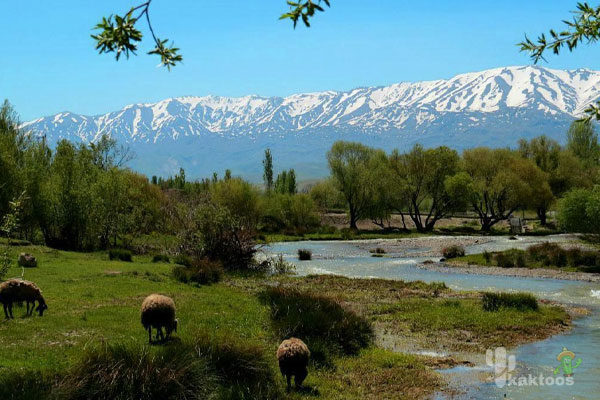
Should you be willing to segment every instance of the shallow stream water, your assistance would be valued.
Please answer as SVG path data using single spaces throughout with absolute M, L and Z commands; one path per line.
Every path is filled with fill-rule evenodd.
M 351 277 L 398 279 L 407 281 L 420 280 L 427 282 L 444 282 L 454 290 L 528 291 L 540 298 L 558 301 L 569 304 L 585 306 L 592 311 L 589 315 L 575 320 L 572 329 L 567 333 L 556 335 L 545 340 L 509 349 L 509 354 L 516 357 L 516 367 L 511 376 L 518 378 L 538 377 L 534 382 L 529 378 L 526 386 L 505 385 L 499 388 L 494 381 L 494 370 L 484 362 L 471 368 L 459 367 L 442 371 L 452 386 L 461 392 L 455 398 L 476 399 L 497 399 L 501 398 L 518 399 L 600 399 L 600 284 L 585 282 L 535 278 L 512 277 L 444 272 L 419 268 L 419 264 L 426 260 L 437 260 L 439 257 L 410 257 L 411 253 L 420 253 L 428 249 L 417 246 L 413 250 L 405 251 L 403 256 L 378 258 L 372 256 L 364 247 L 364 241 L 332 241 L 313 242 L 274 243 L 266 249 L 269 253 L 282 254 L 286 260 L 295 263 L 298 275 L 317 274 L 336 274 Z M 525 248 L 533 244 L 546 241 L 563 242 L 567 238 L 558 235 L 550 237 L 523 237 L 516 241 L 510 240 L 506 237 L 492 237 L 490 242 L 466 246 L 467 253 L 480 253 L 485 250 L 498 251 L 513 248 Z M 582 359 L 581 365 L 574 370 L 572 385 L 540 385 L 538 376 L 552 377 L 555 383 L 562 373 L 554 376 L 553 372 L 559 363 L 556 358 L 564 346 Z M 312 261 L 297 261 L 297 250 L 301 248 L 310 249 L 314 255 Z M 448 398 L 446 393 L 438 393 L 436 398 Z

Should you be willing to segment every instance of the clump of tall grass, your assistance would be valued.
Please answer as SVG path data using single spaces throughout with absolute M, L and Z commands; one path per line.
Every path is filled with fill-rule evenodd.
M 447 247 L 442 250 L 443 257 L 447 259 L 450 259 L 464 256 L 465 254 L 465 250 L 463 246 L 457 245 L 453 245 L 448 247 Z
M 109 259 L 112 260 L 118 260 L 128 262 L 132 262 L 132 252 L 128 250 L 122 249 L 110 249 L 108 255 L 109 253 Z
M 373 337 L 373 329 L 368 320 L 345 308 L 335 299 L 325 296 L 289 288 L 279 287 L 272 287 L 264 291 L 260 298 L 270 306 L 273 326 L 281 339 L 293 336 L 300 338 L 306 342 L 317 361 L 326 362 L 332 354 L 356 354 L 361 349 L 372 343 Z
M 180 265 L 173 267 L 172 272 L 173 277 L 180 282 L 187 283 L 209 284 L 219 282 L 222 278 L 224 273 L 224 269 L 221 263 L 216 261 L 212 261 L 204 259 L 192 261 L 189 266 L 182 266 Z
M 312 251 L 308 249 L 298 249 L 298 252 L 297 250 L 299 260 L 303 261 L 307 261 L 312 259 Z
M 218 399 L 268 399 L 277 398 L 278 391 L 277 376 L 272 367 L 271 360 L 261 345 L 251 342 L 244 341 L 233 337 L 212 337 L 206 334 L 199 334 L 194 343 L 195 352 L 198 356 L 206 360 L 216 375 L 220 386 Z
M 278 254 L 277 256 L 273 257 L 268 257 L 257 265 L 257 269 L 258 271 L 273 275 L 282 275 L 293 274 L 296 269 L 295 265 L 285 260 L 282 254 Z
M 0 370 L 0 395 L 0 399 L 7 400 L 39 400 L 49 398 L 56 378 L 53 374 L 40 371 L 24 370 Z
M 118 344 L 114 345 L 103 345 L 87 349 L 80 362 L 62 378 L 54 391 L 58 398 L 77 399 L 149 399 L 178 399 L 185 400 L 206 399 L 216 388 L 217 378 L 206 359 L 197 356 L 193 347 L 182 344 L 174 344 L 152 352 L 148 346 Z
M 163 262 L 168 263 L 170 262 L 170 258 L 168 255 L 164 254 L 157 254 L 153 256 L 152 262 L 154 263 Z
M 488 292 L 483 295 L 482 300 L 483 310 L 493 312 L 505 308 L 514 309 L 521 311 L 537 311 L 539 307 L 536 298 L 532 295 L 528 293 L 500 293 Z
M 177 256 L 173 260 L 175 264 L 182 265 L 188 267 L 189 267 L 192 265 L 193 261 L 193 259 L 189 256 L 181 254 Z

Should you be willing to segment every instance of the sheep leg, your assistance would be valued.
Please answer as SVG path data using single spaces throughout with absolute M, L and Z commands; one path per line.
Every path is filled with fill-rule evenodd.
M 31 311 L 30 308 L 30 303 L 28 300 L 26 303 L 26 316 L 31 316 L 32 314 L 32 312 L 35 306 L 35 302 L 31 307 Z
M 158 342 L 164 341 L 163 330 L 162 332 L 162 327 L 158 327 L 157 330 L 157 334 L 156 338 Z
M 301 388 L 302 386 L 303 381 L 304 381 L 308 374 L 308 372 L 306 368 L 302 369 L 304 370 L 298 372 L 295 376 L 295 384 L 297 388 Z
M 287 390 L 289 391 L 291 388 L 291 375 L 286 375 L 287 385 Z
M 13 304 L 11 301 L 8 305 L 8 309 L 9 313 L 11 319 L 14 319 L 12 308 Z
M 3 307 L 5 315 L 5 317 L 7 320 L 10 319 L 9 317 L 7 305 L 6 303 L 3 303 Z
M 152 344 L 152 328 L 150 325 L 147 330 L 148 330 L 149 338 L 149 344 Z

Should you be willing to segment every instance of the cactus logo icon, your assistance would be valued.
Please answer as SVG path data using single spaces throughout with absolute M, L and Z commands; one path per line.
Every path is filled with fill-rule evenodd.
M 511 377 L 511 372 L 515 370 L 516 366 L 516 359 L 514 355 L 508 355 L 505 347 L 499 347 L 494 350 L 490 349 L 486 351 L 486 364 L 494 369 L 495 381 L 496 385 L 501 388 L 504 387 Z
M 557 359 L 561 364 L 554 370 L 554 375 L 560 374 L 561 369 L 565 377 L 571 377 L 573 374 L 573 370 L 577 368 L 581 364 L 582 360 L 581 358 L 575 359 L 575 354 L 571 351 L 570 351 L 564 346 L 562 352 L 558 354 Z

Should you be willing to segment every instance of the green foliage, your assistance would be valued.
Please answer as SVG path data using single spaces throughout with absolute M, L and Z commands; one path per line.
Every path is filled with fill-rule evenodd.
M 0 397 L 4 400 L 42 400 L 49 399 L 56 381 L 56 377 L 51 374 L 36 370 L 11 370 L 7 371 L 0 371 Z
M 294 234 L 301 234 L 314 229 L 319 225 L 319 219 L 316 212 L 314 203 L 309 195 L 303 194 L 294 195 L 273 193 L 262 200 L 262 205 L 261 230 L 268 232 L 277 232 L 281 231 Z
M 152 262 L 156 263 L 161 262 L 168 263 L 170 262 L 170 258 L 168 255 L 164 254 L 157 254 L 153 256 L 152 261 Z
M 373 194 L 377 191 L 373 183 L 378 181 L 374 178 L 384 167 L 385 154 L 381 151 L 376 151 L 359 143 L 338 141 L 334 143 L 327 155 L 330 170 L 337 189 L 344 195 L 349 211 L 351 229 L 357 229 L 357 222 L 368 213 L 369 209 L 372 205 Z
M 184 254 L 192 256 L 197 259 L 205 258 L 214 261 L 219 261 L 228 270 L 243 269 L 248 269 L 254 266 L 253 258 L 257 250 L 256 243 L 256 226 L 246 218 L 234 214 L 226 207 L 208 201 L 200 204 L 184 207 L 185 213 L 183 217 L 187 223 L 179 234 L 179 245 Z
M 222 278 L 224 273 L 222 263 L 203 259 L 192 261 L 191 266 L 175 266 L 172 271 L 173 277 L 179 281 L 185 283 L 191 283 L 191 282 L 203 285 L 219 282 Z
M 405 206 L 418 231 L 423 232 L 432 230 L 438 220 L 446 216 L 452 211 L 461 211 L 465 209 L 467 202 L 465 196 L 459 195 L 463 191 L 453 191 L 454 185 L 447 184 L 447 180 L 454 178 L 459 172 L 460 157 L 456 151 L 444 146 L 433 149 L 425 149 L 420 145 L 415 145 L 410 152 L 401 154 L 396 150 L 391 154 L 390 161 L 393 180 L 385 187 L 395 187 L 400 188 L 400 192 L 397 196 L 395 210 L 402 210 Z
M 296 194 L 297 190 L 296 176 L 293 168 L 288 171 L 283 171 L 280 173 L 278 175 L 274 185 L 275 191 L 282 194 Z
M 293 289 L 274 287 L 268 289 L 261 294 L 261 299 L 271 307 L 271 316 L 274 326 L 280 338 L 297 337 L 306 342 L 311 351 L 319 347 L 324 350 L 326 346 L 330 353 L 355 354 L 361 349 L 372 343 L 373 337 L 373 329 L 368 321 L 351 311 L 346 310 L 340 303 L 331 298 Z
M 190 256 L 184 255 L 179 255 L 174 258 L 174 263 L 180 265 L 188 267 L 191 267 L 193 260 Z
M 143 35 L 141 31 L 136 28 L 136 24 L 144 15 L 156 47 L 147 53 L 153 55 L 159 55 L 161 59 L 161 64 L 169 69 L 177 63 L 182 61 L 182 56 L 178 54 L 179 48 L 167 45 L 168 39 L 161 40 L 155 36 L 149 15 L 149 11 L 152 0 L 150 0 L 138 6 L 133 7 L 123 16 L 118 15 L 103 17 L 101 22 L 93 28 L 101 33 L 90 36 L 96 41 L 96 49 L 100 54 L 107 53 L 115 53 L 115 57 L 117 61 L 123 53 L 128 59 L 130 54 L 136 55 L 138 43 L 142 41 Z M 137 10 L 139 12 L 135 17 L 134 14 Z
M 291 19 L 293 22 L 294 28 L 296 28 L 297 22 L 301 19 L 306 27 L 310 27 L 309 19 L 313 17 L 316 11 L 324 12 L 324 8 L 320 5 L 323 3 L 329 7 L 330 7 L 330 0 L 308 0 L 290 1 L 288 0 L 287 3 L 290 7 L 290 12 L 281 15 L 280 19 Z
M 257 189 L 245 180 L 238 178 L 232 178 L 227 180 L 223 180 L 213 183 L 210 187 L 209 191 L 211 199 L 216 205 L 227 209 L 231 215 L 245 222 L 250 226 L 256 226 L 259 220 L 261 211 L 259 201 L 259 194 Z
M 515 309 L 522 312 L 529 311 L 537 311 L 539 308 L 536 297 L 528 293 L 498 293 L 488 292 L 483 295 L 482 300 L 483 310 L 490 312 L 495 312 L 505 308 Z
M 556 31 L 552 29 L 549 32 L 549 38 L 543 33 L 534 41 L 530 39 L 526 36 L 524 41 L 518 44 L 521 50 L 529 53 L 534 62 L 537 63 L 544 58 L 544 53 L 549 50 L 556 55 L 560 54 L 561 49 L 565 47 L 572 51 L 582 42 L 593 43 L 600 39 L 600 6 L 594 7 L 590 6 L 587 2 L 581 3 L 580 1 L 577 5 L 577 10 L 573 12 L 575 16 L 572 21 L 564 20 L 563 21 L 567 28 L 562 31 Z M 592 104 L 586 108 L 585 113 L 587 114 L 586 121 L 593 119 L 600 120 L 600 102 L 596 105 Z
M 216 375 L 220 385 L 217 398 L 227 400 L 273 399 L 280 397 L 277 378 L 271 366 L 271 358 L 266 355 L 265 350 L 261 345 L 244 340 L 237 337 L 229 336 L 211 337 L 206 334 L 202 334 L 195 340 L 195 353 L 207 360 L 209 365 Z
M 451 258 L 461 257 L 465 255 L 465 250 L 463 246 L 458 245 L 454 245 L 444 248 L 442 251 L 443 257 L 447 259 L 453 259 Z
M 298 252 L 298 259 L 302 261 L 307 261 L 312 259 L 312 251 L 308 249 L 298 249 L 297 254 Z
M 122 249 L 110 249 L 108 253 L 110 261 L 111 260 L 118 260 L 128 262 L 132 262 L 132 255 L 131 251 Z
M 263 167 L 264 171 L 263 173 L 263 177 L 265 188 L 269 193 L 273 188 L 273 164 L 272 153 L 268 147 L 265 151 L 265 156 L 263 162 Z
M 333 209 L 343 209 L 345 206 L 345 200 L 341 192 L 336 188 L 335 183 L 330 179 L 320 181 L 312 186 L 309 193 L 316 207 L 322 212 Z
M 1 250 L 0 257 L 0 281 L 3 281 L 12 263 L 11 257 L 9 253 L 10 239 L 13 233 L 15 232 L 19 225 L 19 218 L 24 197 L 23 193 L 19 198 L 9 203 L 9 212 L 3 216 L 0 226 L 0 233 L 7 239 L 6 246 Z
M 596 234 L 600 234 L 600 187 L 597 186 L 592 189 L 575 189 L 569 192 L 559 202 L 558 211 L 558 219 L 560 227 L 569 232 Z
M 81 360 L 61 381 L 55 391 L 60 398 L 81 399 L 159 399 L 206 399 L 216 389 L 217 377 L 206 359 L 197 356 L 194 347 L 184 344 L 172 344 L 156 352 L 151 352 L 147 346 L 116 344 L 114 345 L 100 345 L 89 348 L 84 354 Z
M 600 158 L 600 146 L 598 143 L 598 135 L 594 126 L 591 122 L 581 121 L 574 121 L 571 125 L 567 133 L 567 148 L 571 151 L 588 166 L 598 165 Z

